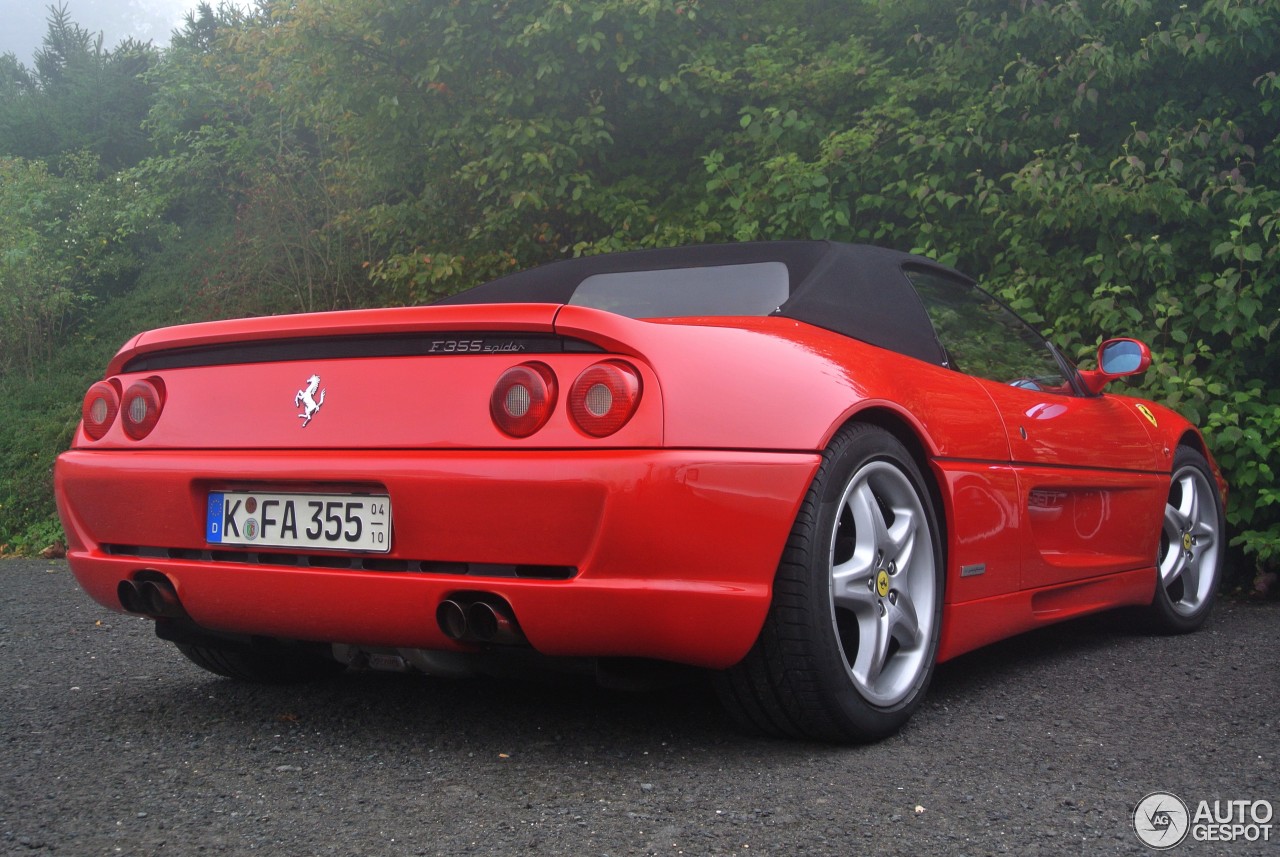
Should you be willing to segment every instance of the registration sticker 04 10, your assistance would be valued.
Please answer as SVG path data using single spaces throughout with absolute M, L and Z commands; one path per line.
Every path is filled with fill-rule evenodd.
M 391 549 L 391 507 L 388 495 L 271 493 L 263 492 L 209 492 L 206 522 L 206 541 L 211 544 L 271 548 L 319 549 L 385 553 Z

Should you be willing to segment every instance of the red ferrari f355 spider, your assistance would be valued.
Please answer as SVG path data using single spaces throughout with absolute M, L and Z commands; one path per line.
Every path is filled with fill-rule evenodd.
M 1225 550 L 1222 480 L 1198 430 L 1166 407 L 1104 392 L 1109 381 L 1146 370 L 1150 351 L 1130 338 L 1103 343 L 1095 370 L 1082 371 L 969 278 L 923 258 L 871 247 L 819 242 L 778 242 L 669 249 L 581 258 L 517 273 L 428 306 L 209 322 L 142 333 L 125 344 L 87 395 L 73 447 L 57 461 L 56 490 L 75 577 L 99 604 L 155 619 L 157 634 L 208 671 L 243 680 L 298 681 L 356 665 L 455 674 L 513 656 L 567 658 L 611 670 L 655 660 L 712 669 L 726 707 L 744 724 L 769 733 L 840 741 L 877 739 L 899 728 L 922 699 L 936 663 L 1028 629 L 1112 607 L 1140 605 L 1163 631 L 1193 631 L 1210 612 Z

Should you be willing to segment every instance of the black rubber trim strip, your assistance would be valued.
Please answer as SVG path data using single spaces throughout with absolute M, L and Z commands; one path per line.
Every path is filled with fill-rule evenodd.
M 195 564 L 212 563 L 225 563 L 241 565 L 302 568 L 344 571 L 363 571 L 498 578 L 553 580 L 568 580 L 577 576 L 579 570 L 573 566 L 452 562 L 372 556 L 355 553 L 307 554 L 290 552 L 284 549 L 265 550 L 215 548 L 205 549 L 183 549 L 132 545 L 102 544 L 101 551 L 109 556 L 132 558 L 140 560 L 169 560 Z
M 145 372 L 190 367 L 312 360 L 418 356 L 451 356 L 493 354 L 603 353 L 604 349 L 582 340 L 548 334 L 518 334 L 467 331 L 414 334 L 306 338 L 230 343 L 163 350 L 134 357 L 125 364 L 122 372 Z

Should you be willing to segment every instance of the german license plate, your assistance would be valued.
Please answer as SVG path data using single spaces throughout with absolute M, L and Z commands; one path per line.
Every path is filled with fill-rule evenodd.
M 365 552 L 389 552 L 391 544 L 391 512 L 389 495 L 310 494 L 250 492 L 212 492 L 208 495 L 206 537 L 209 544 L 275 548 L 347 550 Z

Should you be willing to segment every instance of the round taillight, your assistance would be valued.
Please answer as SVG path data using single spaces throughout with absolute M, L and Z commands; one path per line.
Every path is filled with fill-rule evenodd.
M 160 392 L 156 384 L 146 380 L 134 382 L 126 391 L 121 404 L 122 423 L 126 433 L 135 440 L 139 440 L 147 436 L 154 428 L 159 418 L 162 405 Z
M 642 388 L 640 376 L 632 366 L 620 361 L 607 361 L 592 365 L 582 372 L 574 382 L 569 392 L 569 410 L 575 424 L 584 432 L 596 438 L 613 434 L 624 426 L 634 413 L 639 402 Z
M 82 420 L 85 434 L 92 440 L 99 440 L 105 435 L 114 421 L 119 411 L 119 398 L 115 388 L 108 382 L 102 381 L 94 384 L 86 395 L 82 405 Z
M 500 376 L 491 396 L 490 403 L 491 418 L 499 429 L 510 436 L 521 438 L 530 436 L 544 426 L 554 410 L 557 394 L 557 380 L 549 366 L 535 361 L 511 367 Z

